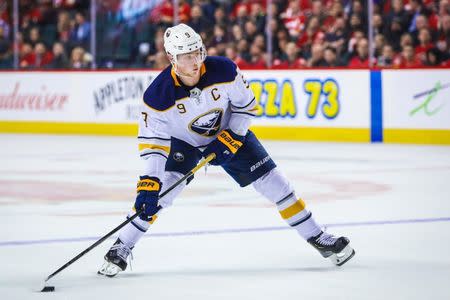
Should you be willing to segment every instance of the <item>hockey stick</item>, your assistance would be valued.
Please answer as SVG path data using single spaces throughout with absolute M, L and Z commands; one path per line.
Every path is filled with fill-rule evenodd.
M 53 277 L 76 261 L 90 251 L 96 247 L 115 233 L 123 227 L 132 221 L 143 212 L 144 209 L 141 209 L 132 216 L 101 238 L 89 247 L 80 253 L 47 277 L 44 284 Z M 201 168 L 215 158 L 215 154 L 213 153 L 207 157 L 203 160 L 194 168 L 185 175 L 166 190 L 159 196 L 159 200 L 160 199 L 165 196 L 176 187 L 187 179 L 192 176 Z M 44 288 L 40 291 L 45 292 L 50 291 L 54 291 L 54 287 L 50 286 L 44 286 Z M 158 211 L 163 207 L 158 206 Z

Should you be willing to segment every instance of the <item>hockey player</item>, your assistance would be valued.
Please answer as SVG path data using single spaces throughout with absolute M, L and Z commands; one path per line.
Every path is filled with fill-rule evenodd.
M 137 195 L 133 210 L 128 216 L 133 215 L 135 211 L 145 208 L 143 213 L 122 229 L 117 240 L 105 256 L 105 261 L 98 273 L 108 276 L 113 276 L 127 268 L 127 258 L 135 245 L 157 218 L 160 205 L 164 209 L 169 207 L 188 182 L 179 185 L 158 202 L 158 195 L 195 167 L 199 160 L 214 152 L 216 157 L 211 164 L 220 166 L 242 187 L 252 184 L 256 191 L 275 204 L 282 218 L 291 226 L 324 257 L 328 257 L 337 265 L 341 265 L 348 261 L 355 253 L 346 237 L 336 237 L 321 230 L 302 199 L 298 198 L 293 188 L 285 177 L 281 174 L 276 165 L 254 134 L 249 129 L 257 104 L 255 98 L 246 81 L 235 64 L 228 59 L 220 57 L 206 57 L 206 51 L 200 35 L 187 25 L 180 24 L 166 30 L 164 36 L 164 47 L 171 64 L 156 77 L 144 94 L 145 108 L 139 121 L 139 132 L 138 136 L 140 155 L 144 160 L 145 170 L 137 185 Z

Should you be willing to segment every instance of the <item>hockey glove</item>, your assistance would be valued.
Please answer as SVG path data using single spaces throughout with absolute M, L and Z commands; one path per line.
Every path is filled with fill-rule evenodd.
M 139 181 L 137 185 L 137 195 L 134 207 L 138 211 L 144 207 L 144 211 L 139 217 L 143 220 L 148 222 L 153 221 L 152 216 L 162 208 L 158 206 L 159 193 L 161 189 L 162 184 L 158 178 L 154 177 L 145 176 L 141 176 Z
M 211 153 L 215 153 L 216 158 L 210 162 L 213 165 L 222 165 L 230 160 L 244 143 L 245 137 L 238 135 L 234 133 L 231 130 L 227 129 L 221 131 L 216 138 L 216 139 L 211 142 L 203 152 L 203 156 L 206 157 Z

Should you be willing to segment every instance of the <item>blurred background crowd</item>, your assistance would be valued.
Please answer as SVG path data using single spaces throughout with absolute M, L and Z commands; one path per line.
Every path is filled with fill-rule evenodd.
M 208 54 L 226 56 L 235 61 L 240 68 L 320 68 L 339 67 L 366 68 L 370 66 L 388 68 L 421 67 L 450 67 L 450 0 L 373 0 L 372 27 L 369 32 L 368 0 L 250 0 L 232 1 L 210 0 L 166 0 L 162 1 L 142 0 L 97 0 L 94 7 L 90 0 L 16 0 L 18 10 L 14 13 L 14 0 L 0 0 L 0 69 L 72 69 L 101 68 L 150 68 L 161 69 L 169 64 L 163 50 L 163 31 L 177 22 L 187 23 L 202 35 Z M 13 25 L 17 16 L 16 31 Z

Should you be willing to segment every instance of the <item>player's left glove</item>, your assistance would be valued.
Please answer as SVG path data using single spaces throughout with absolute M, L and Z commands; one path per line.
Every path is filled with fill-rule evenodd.
M 138 211 L 144 208 L 144 212 L 138 216 L 145 221 L 153 221 L 152 216 L 158 212 L 161 207 L 158 205 L 159 193 L 161 189 L 162 184 L 157 177 L 141 176 L 139 181 L 137 185 L 137 195 L 134 208 Z
M 220 132 L 216 138 L 216 139 L 211 142 L 203 152 L 203 156 L 206 157 L 213 152 L 216 156 L 216 158 L 210 162 L 213 165 L 221 165 L 229 161 L 236 153 L 243 144 L 246 136 L 237 135 L 229 129 L 225 129 Z

